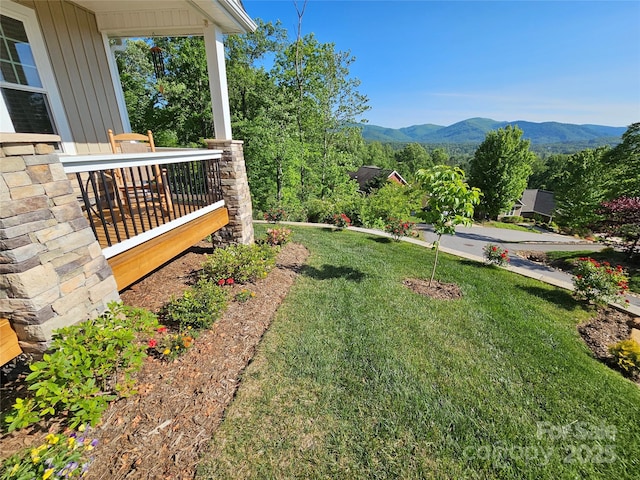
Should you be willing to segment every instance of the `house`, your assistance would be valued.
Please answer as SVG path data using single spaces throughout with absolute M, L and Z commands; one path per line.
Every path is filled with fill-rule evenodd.
M 108 302 L 119 299 L 119 291 L 211 233 L 219 243 L 252 243 L 251 204 L 241 142 L 232 138 L 224 53 L 224 35 L 246 33 L 257 28 L 238 0 L 3 0 L 0 11 L 2 51 L 0 83 L 0 175 L 0 319 L 8 320 L 24 351 L 39 352 L 45 350 L 53 330 L 103 313 Z M 119 133 L 131 131 L 113 52 L 125 37 L 203 35 L 206 49 L 215 132 L 206 149 L 154 149 L 152 141 L 140 148 L 114 151 L 106 131 Z
M 525 218 L 534 218 L 536 215 L 542 217 L 547 224 L 552 220 L 555 207 L 554 195 L 553 192 L 537 189 L 525 189 L 520 200 L 518 200 L 510 212 L 506 216 L 521 216 Z
M 359 190 L 364 193 L 368 193 L 375 189 L 380 188 L 387 180 L 402 185 L 407 185 L 406 181 L 399 173 L 394 170 L 382 169 L 375 166 L 362 166 L 355 172 L 349 172 L 349 176 L 358 182 Z

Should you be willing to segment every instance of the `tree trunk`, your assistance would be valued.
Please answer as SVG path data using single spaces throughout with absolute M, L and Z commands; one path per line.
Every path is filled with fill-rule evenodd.
M 435 273 L 437 265 L 439 249 L 440 243 L 441 235 L 438 235 L 438 239 L 435 243 L 435 257 L 432 272 L 429 283 L 430 287 L 435 277 Z

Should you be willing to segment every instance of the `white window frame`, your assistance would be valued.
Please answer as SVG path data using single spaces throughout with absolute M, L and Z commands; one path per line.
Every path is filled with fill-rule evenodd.
M 63 151 L 68 154 L 75 154 L 76 152 L 69 125 L 50 61 L 47 52 L 42 34 L 37 19 L 35 11 L 29 8 L 7 0 L 2 2 L 2 14 L 23 23 L 42 84 L 42 90 L 48 100 L 52 116 L 51 120 L 57 133 L 61 138 Z M 0 95 L 0 130 L 9 133 L 16 133 L 2 95 Z M 7 82 L 0 82 L 1 87 L 14 88 L 14 84 Z

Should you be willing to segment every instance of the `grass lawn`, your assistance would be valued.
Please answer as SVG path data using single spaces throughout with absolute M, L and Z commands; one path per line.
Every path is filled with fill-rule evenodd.
M 547 258 L 551 261 L 563 261 L 569 263 L 583 257 L 592 257 L 600 262 L 607 261 L 613 265 L 623 265 L 629 276 L 629 291 L 640 294 L 640 262 L 631 262 L 626 254 L 609 249 L 604 250 L 599 252 L 586 251 L 552 252 L 546 252 Z
M 293 227 L 295 241 L 305 244 L 311 253 L 310 260 L 282 305 L 255 358 L 245 372 L 239 391 L 201 464 L 199 478 L 276 479 L 306 478 L 311 479 L 492 479 L 632 479 L 640 470 L 640 388 L 592 358 L 576 331 L 576 324 L 590 316 L 567 292 L 496 268 L 441 254 L 436 279 L 459 284 L 465 297 L 454 301 L 434 300 L 415 294 L 401 284 L 404 278 L 428 278 L 434 255 L 430 249 L 350 231 L 334 232 L 318 228 Z M 262 237 L 266 226 L 256 224 L 256 238 Z
M 534 233 L 542 233 L 535 229 L 533 225 L 529 226 L 525 226 L 517 224 L 497 221 L 487 221 L 479 224 L 484 227 L 490 227 L 506 229 L 514 230 L 523 231 Z

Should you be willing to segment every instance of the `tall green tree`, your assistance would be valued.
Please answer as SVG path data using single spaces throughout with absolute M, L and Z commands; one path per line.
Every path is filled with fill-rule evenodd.
M 347 52 L 338 52 L 332 43 L 322 44 L 311 34 L 299 39 L 277 55 L 275 66 L 272 72 L 278 85 L 286 89 L 289 99 L 295 103 L 295 112 L 299 140 L 303 147 L 300 174 L 300 196 L 302 200 L 315 196 L 326 197 L 338 184 L 348 182 L 347 172 L 355 168 L 357 161 L 354 150 L 354 138 L 359 136 L 359 130 L 353 125 L 359 121 L 359 117 L 369 109 L 367 97 L 358 92 L 359 80 L 350 77 L 350 66 L 356 60 Z
M 516 126 L 507 125 L 504 129 L 488 132 L 485 139 L 476 151 L 470 163 L 469 184 L 483 191 L 483 196 L 478 209 L 479 213 L 486 215 L 495 220 L 498 215 L 512 207 L 516 200 L 520 198 L 527 185 L 527 181 L 532 171 L 532 164 L 536 155 L 530 151 L 530 141 L 522 139 L 523 131 Z
M 607 198 L 611 199 L 623 196 L 630 197 L 640 197 L 640 122 L 630 125 L 622 137 L 622 142 L 605 154 L 603 161 L 603 165 L 607 173 Z
M 603 158 L 609 147 L 601 147 L 595 150 L 587 149 L 569 156 L 563 173 L 558 180 L 555 193 L 556 209 L 556 220 L 558 224 L 565 226 L 577 232 L 583 231 L 596 223 L 601 217 L 597 212 L 601 203 L 606 199 L 605 180 L 602 169 Z
M 396 153 L 396 159 L 398 166 L 399 173 L 406 178 L 413 178 L 418 170 L 422 169 L 426 169 L 434 165 L 430 155 L 423 146 L 418 143 L 409 143 L 401 150 Z

